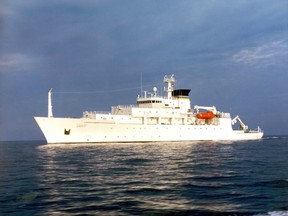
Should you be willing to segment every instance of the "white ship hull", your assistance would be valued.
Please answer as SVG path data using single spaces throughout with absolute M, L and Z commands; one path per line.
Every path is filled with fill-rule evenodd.
M 167 97 L 158 96 L 156 87 L 153 88 L 153 93 L 147 96 L 147 91 L 144 92 L 144 97 L 138 96 L 136 105 L 120 105 L 111 107 L 111 112 L 85 111 L 82 118 L 57 118 L 53 117 L 52 106 L 52 94 L 51 89 L 48 93 L 48 117 L 34 117 L 43 133 L 48 143 L 73 143 L 126 142 L 147 142 L 170 141 L 226 140 L 248 140 L 259 139 L 263 136 L 263 132 L 259 128 L 255 131 L 248 130 L 248 126 L 243 123 L 237 115 L 234 119 L 231 119 L 230 113 L 226 113 L 218 111 L 215 106 L 195 106 L 192 110 L 189 95 L 190 89 L 180 89 L 174 90 L 175 80 L 173 75 L 164 77 L 164 81 L 167 85 L 166 89 Z M 238 122 L 241 130 L 233 130 L 232 125 Z M 199 110 L 206 110 L 206 112 L 199 112 Z
M 221 124 L 219 126 L 209 125 L 154 125 L 132 124 L 118 124 L 111 122 L 99 121 L 81 118 L 59 118 L 35 117 L 35 118 L 45 137 L 48 143 L 89 143 L 116 142 L 132 142 L 175 141 L 222 140 L 248 140 L 259 139 L 263 136 L 263 132 L 245 132 L 242 130 L 232 130 L 231 124 L 231 120 L 227 119 L 223 119 Z

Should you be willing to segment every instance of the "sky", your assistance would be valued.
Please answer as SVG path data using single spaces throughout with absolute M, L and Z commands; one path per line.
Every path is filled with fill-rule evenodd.
M 175 75 L 177 88 L 190 88 L 191 105 L 216 106 L 218 110 L 231 113 L 232 117 L 238 115 L 251 128 L 261 127 L 266 135 L 288 135 L 288 0 L 282 0 L 108 0 L 2 0 L 0 4 L 0 140 L 43 140 L 44 137 L 33 118 L 35 116 L 47 116 L 47 91 L 53 87 L 53 111 L 55 117 L 81 117 L 83 111 L 101 110 L 108 111 L 112 105 L 134 104 L 141 88 L 150 91 L 155 86 L 163 90 L 163 76 L 171 74 Z

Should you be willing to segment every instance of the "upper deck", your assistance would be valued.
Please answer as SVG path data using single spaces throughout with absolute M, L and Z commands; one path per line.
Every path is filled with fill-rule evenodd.
M 111 112 L 107 113 L 97 112 L 98 115 L 104 114 L 113 115 L 122 115 L 138 117 L 148 116 L 157 118 L 158 117 L 179 117 L 183 118 L 192 117 L 199 113 L 199 109 L 202 109 L 212 111 L 219 118 L 230 118 L 230 113 L 221 113 L 216 110 L 216 107 L 212 107 L 196 106 L 192 110 L 190 102 L 189 94 L 191 90 L 189 89 L 174 89 L 175 79 L 173 75 L 171 76 L 165 76 L 164 81 L 167 85 L 164 89 L 167 95 L 163 96 L 158 94 L 156 86 L 152 90 L 152 92 L 144 91 L 142 96 L 138 95 L 136 100 L 136 104 L 132 105 L 119 105 L 111 107 Z M 95 112 L 85 112 L 85 116 L 93 117 L 97 113 Z
M 139 108 L 169 108 L 180 109 L 184 109 L 186 110 L 191 109 L 189 96 L 190 90 L 191 89 L 180 89 L 174 90 L 174 86 L 175 80 L 174 75 L 170 76 L 165 76 L 164 79 L 164 83 L 168 84 L 165 86 L 164 91 L 166 92 L 166 96 L 162 96 L 158 95 L 157 89 L 155 86 L 152 93 L 145 91 L 143 96 L 138 96 L 137 100 L 136 102 Z

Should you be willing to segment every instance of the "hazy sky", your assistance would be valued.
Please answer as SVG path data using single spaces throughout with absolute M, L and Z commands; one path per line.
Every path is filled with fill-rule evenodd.
M 142 85 L 149 91 L 154 85 L 161 89 L 164 74 L 175 74 L 178 88 L 191 88 L 190 97 L 193 105 L 216 106 L 220 111 L 231 112 L 232 116 L 240 115 L 241 119 L 252 128 L 261 126 L 266 135 L 288 134 L 288 0 L 109 0 L 5 0 L 0 2 L 0 140 L 45 139 L 32 116 L 47 116 L 47 91 L 53 87 L 54 116 L 63 116 L 80 117 L 85 110 L 109 110 L 111 105 L 126 104 L 133 104 L 140 91 L 142 73 Z

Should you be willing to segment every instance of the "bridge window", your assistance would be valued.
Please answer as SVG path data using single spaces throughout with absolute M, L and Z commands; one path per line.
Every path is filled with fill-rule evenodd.
M 162 101 L 160 100 L 149 100 L 145 101 L 139 101 L 136 103 L 141 104 L 154 103 L 162 103 Z

